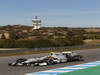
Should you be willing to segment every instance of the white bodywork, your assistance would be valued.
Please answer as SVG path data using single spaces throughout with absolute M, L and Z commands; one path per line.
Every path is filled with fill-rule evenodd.
M 65 52 L 57 53 L 51 52 L 49 55 L 42 57 L 37 58 L 39 57 L 36 58 L 36 57 L 25 60 L 26 61 L 18 62 L 16 64 L 16 62 L 9 64 L 12 65 L 20 65 L 18 66 L 27 65 L 34 65 L 32 66 L 37 65 L 41 66 L 46 65 L 55 64 L 63 62 L 68 62 L 69 60 L 70 58 L 71 60 L 71 56 L 73 60 L 74 58 L 73 57 L 77 55 L 77 53 L 68 51 L 69 52 Z
M 56 58 L 58 59 L 54 61 L 56 61 L 60 63 L 61 62 L 66 62 L 67 60 L 66 56 L 61 53 L 53 53 L 51 56 L 51 57 Z
M 25 61 L 22 63 L 26 63 L 33 62 L 45 59 L 47 56 L 43 56 L 45 57 L 36 58 L 32 58 Z
M 70 55 L 71 56 L 77 55 L 78 54 L 73 52 L 67 51 L 69 52 L 56 53 L 52 52 L 54 53 L 50 53 L 50 55 L 38 58 L 32 58 L 27 60 L 22 63 L 25 63 L 36 62 L 40 60 L 43 60 L 48 57 L 57 58 L 52 61 L 59 63 L 62 62 L 67 62 L 68 58 L 67 59 L 66 54 Z

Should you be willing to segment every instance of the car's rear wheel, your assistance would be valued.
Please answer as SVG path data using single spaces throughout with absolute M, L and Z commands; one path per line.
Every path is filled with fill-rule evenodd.
M 84 60 L 82 58 L 82 56 L 78 55 L 74 57 L 76 59 L 74 60 L 80 61 Z
M 49 59 L 45 61 L 47 64 L 47 65 L 51 65 L 54 64 L 54 61 L 50 59 Z

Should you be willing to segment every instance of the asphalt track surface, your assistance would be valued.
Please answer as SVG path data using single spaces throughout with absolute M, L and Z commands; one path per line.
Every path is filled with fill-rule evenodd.
M 79 52 L 79 54 L 84 56 L 85 61 L 77 62 L 71 62 L 58 64 L 54 65 L 44 66 L 38 67 L 40 66 L 36 67 L 29 66 L 27 67 L 28 66 L 16 67 L 8 66 L 9 61 L 10 62 L 14 62 L 16 59 L 21 58 L 26 58 L 39 57 L 47 55 L 47 54 L 42 53 L 40 54 L 27 55 L 17 56 L 2 57 L 0 57 L 0 75 L 25 75 L 27 73 L 35 72 L 42 71 L 50 69 L 55 69 L 56 68 L 63 67 L 71 65 L 81 64 L 94 61 L 100 60 L 100 48 L 96 48 L 98 49 L 83 50 L 76 51 L 78 54 Z

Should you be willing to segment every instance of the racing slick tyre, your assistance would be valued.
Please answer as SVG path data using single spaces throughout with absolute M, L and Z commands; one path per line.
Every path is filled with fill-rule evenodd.
M 47 65 L 51 65 L 55 63 L 53 60 L 46 60 Z
M 74 59 L 78 61 L 83 61 L 82 56 L 78 55 L 73 57 L 75 58 Z

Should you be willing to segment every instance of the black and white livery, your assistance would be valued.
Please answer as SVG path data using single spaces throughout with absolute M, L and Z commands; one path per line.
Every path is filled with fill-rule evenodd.
M 78 53 L 67 51 L 69 52 L 65 52 L 57 53 L 51 52 L 48 56 L 40 57 L 36 57 L 28 59 L 22 58 L 17 59 L 16 61 L 12 63 L 8 63 L 8 65 L 13 66 L 38 66 L 49 65 L 62 63 L 66 63 L 72 61 L 82 61 L 83 59 L 83 57 L 82 56 L 77 54 Z

